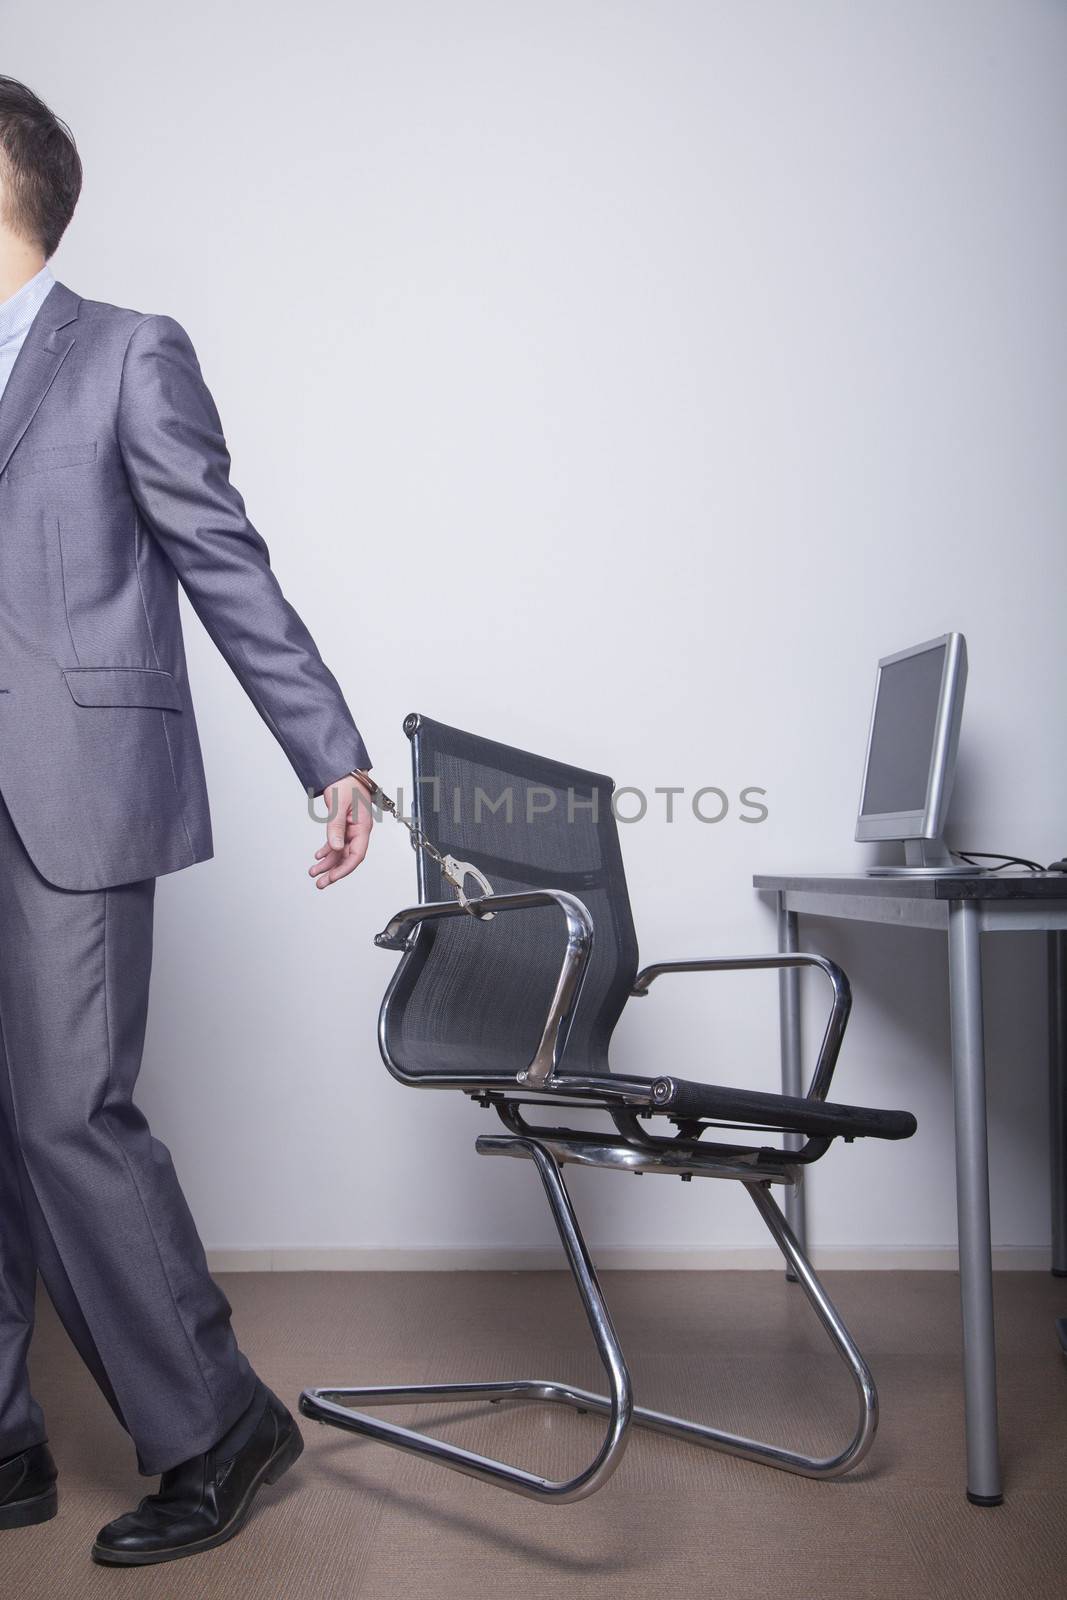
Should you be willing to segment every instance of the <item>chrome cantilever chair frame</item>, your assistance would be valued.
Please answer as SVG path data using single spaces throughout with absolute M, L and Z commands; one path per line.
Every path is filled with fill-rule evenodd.
M 496 1110 L 510 1132 L 477 1138 L 477 1152 L 532 1161 L 540 1178 L 609 1385 L 606 1395 L 543 1379 L 369 1387 L 317 1387 L 304 1390 L 299 1407 L 305 1416 L 439 1462 L 453 1470 L 532 1498 L 561 1503 L 583 1499 L 603 1485 L 619 1465 L 633 1424 L 749 1460 L 813 1478 L 835 1478 L 859 1464 L 871 1446 L 878 1421 L 877 1396 L 872 1374 L 771 1194 L 771 1184 L 800 1183 L 805 1162 L 822 1154 L 829 1141 L 814 1135 L 800 1151 L 745 1150 L 729 1146 L 701 1147 L 690 1137 L 661 1138 L 642 1131 L 639 1114 L 668 1113 L 678 1087 L 671 1077 L 647 1081 L 616 1075 L 584 1076 L 558 1072 L 568 1027 L 579 997 L 593 942 L 593 921 L 583 901 L 566 891 L 542 890 L 482 897 L 466 910 L 455 901 L 426 903 L 399 911 L 375 942 L 381 947 L 411 952 L 425 924 L 448 917 L 518 912 L 554 904 L 564 915 L 566 939 L 558 980 L 536 1051 L 525 1069 L 516 1073 L 513 1092 L 501 1094 L 500 1074 L 439 1073 L 432 1086 L 464 1090 Z M 728 1178 L 741 1181 L 853 1379 L 859 1404 L 858 1423 L 849 1442 L 832 1456 L 812 1456 L 635 1405 L 630 1374 L 560 1169 L 568 1163 L 633 1172 L 668 1172 L 679 1176 Z M 552 1480 L 357 1409 L 357 1407 L 466 1402 L 550 1401 L 607 1418 L 606 1434 L 591 1464 L 570 1479 Z M 846 976 L 833 962 L 809 952 L 661 963 L 640 970 L 631 989 L 633 997 L 645 996 L 654 981 L 666 973 L 816 967 L 830 978 L 833 1004 L 806 1099 L 816 1105 L 825 1099 L 852 1003 Z M 531 1127 L 522 1119 L 522 1105 L 609 1107 L 619 1131 L 613 1136 Z M 416 1082 L 390 1054 L 390 1016 L 399 970 L 382 1005 L 378 1040 L 387 1066 L 401 1082 Z

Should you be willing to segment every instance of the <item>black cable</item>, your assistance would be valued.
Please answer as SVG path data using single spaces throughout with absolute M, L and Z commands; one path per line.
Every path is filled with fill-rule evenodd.
M 1022 866 L 1034 872 L 1044 872 L 1048 869 L 1043 865 L 1026 858 L 989 852 L 954 850 L 951 853 L 973 866 L 977 866 L 979 860 L 998 860 L 1002 865 L 987 870 L 998 872 L 1011 865 Z

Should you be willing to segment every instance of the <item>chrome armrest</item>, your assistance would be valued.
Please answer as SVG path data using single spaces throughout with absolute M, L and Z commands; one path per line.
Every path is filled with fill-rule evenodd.
M 381 949 L 407 950 L 420 925 L 428 921 L 466 915 L 480 925 L 483 913 L 501 913 L 555 905 L 563 912 L 566 924 L 566 946 L 560 972 L 539 1043 L 530 1064 L 516 1075 L 517 1081 L 535 1090 L 549 1086 L 562 1054 L 566 1033 L 581 988 L 592 947 L 594 929 L 590 912 L 578 898 L 565 891 L 535 890 L 506 894 L 496 894 L 470 900 L 465 908 L 457 899 L 412 906 L 397 912 L 373 942 Z
M 851 1008 L 851 988 L 846 974 L 836 963 L 817 953 L 786 952 L 765 955 L 673 961 L 649 965 L 637 974 L 631 992 L 632 997 L 644 997 L 653 982 L 662 975 L 673 973 L 759 969 L 782 969 L 806 966 L 819 968 L 828 978 L 833 990 L 833 1000 L 814 1070 L 804 1098 L 824 1100 L 829 1089 Z

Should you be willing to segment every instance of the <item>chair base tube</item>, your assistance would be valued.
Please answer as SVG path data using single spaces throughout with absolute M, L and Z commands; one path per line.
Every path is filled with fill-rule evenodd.
M 565 1383 L 536 1379 L 486 1382 L 357 1387 L 317 1387 L 304 1390 L 299 1409 L 307 1417 L 441 1463 L 451 1469 L 532 1498 L 564 1503 L 584 1498 L 602 1486 L 620 1463 L 632 1424 L 768 1466 L 814 1478 L 838 1477 L 860 1463 L 873 1442 L 878 1416 L 877 1396 L 871 1373 L 766 1185 L 748 1183 L 744 1185 L 854 1380 L 859 1400 L 859 1422 L 850 1442 L 834 1456 L 814 1457 L 633 1404 L 630 1376 L 557 1162 L 534 1138 L 515 1137 L 507 1154 L 525 1154 L 537 1167 L 610 1386 L 605 1396 Z M 548 1401 L 607 1418 L 607 1432 L 589 1467 L 568 1480 L 552 1480 L 406 1427 L 386 1422 L 355 1407 L 475 1402 L 496 1404 L 504 1402 Z

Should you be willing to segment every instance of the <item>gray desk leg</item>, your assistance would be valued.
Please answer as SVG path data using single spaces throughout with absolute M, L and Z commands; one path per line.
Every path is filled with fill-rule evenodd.
M 800 992 L 800 972 L 796 967 L 779 971 L 780 1040 L 782 1093 L 792 1096 L 801 1096 L 804 1091 L 802 1080 Z M 787 1220 L 803 1249 L 807 1253 L 805 1194 L 802 1186 L 785 1189 L 785 1208 Z M 799 928 L 797 914 L 786 909 L 784 893 L 778 892 L 778 948 L 783 954 L 799 950 Z M 802 1135 L 787 1133 L 784 1138 L 785 1149 L 798 1149 L 804 1142 Z M 796 1274 L 787 1268 L 786 1276 L 791 1281 L 796 1281 Z
M 1056 931 L 1048 934 L 1050 1093 L 1050 1157 L 1052 1220 L 1052 1271 L 1055 1276 L 1067 1277 L 1067 933 Z
M 948 936 L 952 1051 L 956 1144 L 957 1215 L 962 1316 L 968 1499 L 977 1504 L 994 1505 L 1002 1501 L 998 1438 L 988 1170 L 980 927 L 978 905 L 973 900 L 950 903 Z

